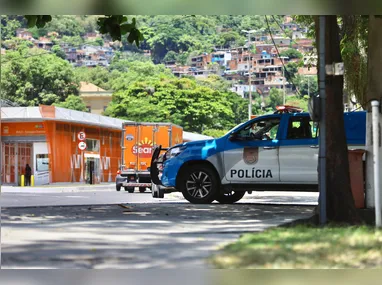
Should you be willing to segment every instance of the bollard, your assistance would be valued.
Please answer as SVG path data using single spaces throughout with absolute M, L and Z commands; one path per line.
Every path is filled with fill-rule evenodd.
M 25 176 L 23 175 L 21 175 L 21 184 L 20 182 L 21 187 L 24 187 L 25 185 L 25 178 L 24 180 Z
M 372 110 L 372 124 L 373 146 L 373 154 L 374 176 L 374 191 L 375 211 L 376 227 L 381 229 L 382 225 L 381 203 L 380 194 L 380 179 L 379 175 L 380 171 L 379 150 L 380 138 L 379 113 L 379 104 L 380 104 L 378 100 L 374 100 L 371 102 Z
M 34 186 L 34 175 L 31 175 L 31 177 L 30 186 Z

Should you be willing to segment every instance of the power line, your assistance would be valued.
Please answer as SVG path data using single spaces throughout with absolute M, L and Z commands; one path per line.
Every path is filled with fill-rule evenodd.
M 270 36 L 277 53 L 277 54 L 280 59 L 280 54 L 276 44 L 273 38 L 272 32 L 271 32 L 269 23 L 268 19 L 266 15 L 264 15 L 267 25 Z M 292 85 L 293 85 L 296 90 L 298 95 L 301 97 L 301 95 L 297 87 L 294 83 L 290 75 L 290 74 L 286 68 L 284 64 L 283 60 L 281 61 L 284 71 L 285 72 L 286 72 L 288 76 L 291 80 Z

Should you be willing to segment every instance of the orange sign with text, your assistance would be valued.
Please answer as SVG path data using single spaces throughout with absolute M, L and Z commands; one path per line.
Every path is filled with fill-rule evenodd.
M 146 171 L 150 166 L 153 148 L 160 145 L 161 145 L 164 149 L 183 142 L 183 129 L 176 125 L 168 123 L 132 123 L 128 122 L 123 124 L 123 138 L 122 159 L 124 166 L 123 170 L 132 169 L 139 171 Z
M 41 122 L 34 122 L 28 123 L 22 122 L 24 123 L 2 123 L 1 126 L 1 135 L 4 136 L 25 136 L 44 135 L 45 133 L 44 124 Z

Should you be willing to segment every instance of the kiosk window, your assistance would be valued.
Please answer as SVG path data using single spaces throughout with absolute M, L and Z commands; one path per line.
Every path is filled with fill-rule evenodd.
M 100 141 L 95 139 L 86 139 L 86 143 L 87 147 L 86 150 L 88 151 L 99 152 L 100 148 Z
M 37 154 L 36 157 L 36 171 L 42 172 L 43 171 L 49 171 L 49 159 L 48 154 Z

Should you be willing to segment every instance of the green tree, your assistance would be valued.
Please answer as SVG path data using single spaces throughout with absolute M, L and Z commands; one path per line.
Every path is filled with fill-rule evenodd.
M 226 134 L 228 130 L 211 129 L 207 129 L 203 131 L 203 134 L 209 136 L 216 138 L 222 137 L 222 136 Z
M 66 55 L 64 51 L 63 51 L 59 45 L 53 45 L 51 51 L 58 57 L 63 58 L 61 59 L 66 59 Z
M 105 43 L 103 39 L 104 38 L 98 37 L 100 38 L 96 38 L 94 41 L 94 43 L 98 46 L 103 47 L 103 46 Z
M 115 77 L 110 79 L 110 86 L 112 90 L 116 91 L 123 90 L 127 90 L 132 83 L 145 80 L 150 81 L 150 80 L 159 79 L 163 77 L 174 77 L 169 69 L 162 65 L 156 65 L 151 62 L 141 62 L 137 61 L 131 62 L 126 61 L 119 64 L 119 70 L 123 71 Z
M 64 102 L 56 103 L 52 104 L 58 107 L 60 107 L 73 110 L 82 111 L 87 111 L 86 105 L 83 100 L 82 98 L 77 95 L 69 95 L 65 100 Z
M 103 89 L 108 90 L 110 89 L 110 77 L 111 75 L 107 68 L 99 66 L 93 68 L 83 67 L 76 68 L 75 71 L 76 78 L 80 81 L 88 82 L 93 84 Z
M 80 25 L 84 28 L 84 32 L 86 33 L 90 33 L 94 32 L 98 29 L 97 25 L 97 21 L 99 16 L 95 15 L 82 15 L 80 16 L 76 16 L 77 21 L 79 21 Z
M 131 120 L 142 122 L 171 122 L 169 119 L 169 114 L 166 107 L 161 103 L 156 104 L 152 104 L 151 99 L 147 97 L 143 97 L 139 98 L 135 97 L 130 97 L 118 96 L 116 100 L 114 96 L 114 99 L 108 106 L 103 115 L 117 117 L 122 119 Z
M 1 37 L 2 41 L 11 39 L 16 36 L 16 31 L 17 29 L 22 27 L 26 24 L 26 20 L 21 16 L 2 15 L 1 18 Z
M 81 24 L 80 20 L 80 16 L 70 15 L 54 15 L 56 16 L 52 16 L 52 20 L 46 24 L 45 28 L 47 32 L 56 32 L 61 36 L 83 36 L 85 33 L 85 29 L 83 25 Z
M 61 39 L 58 40 L 58 42 L 68 44 L 72 46 L 80 48 L 81 45 L 84 44 L 84 39 L 80 36 L 68 36 L 64 35 Z
M 3 57 L 1 79 L 1 97 L 15 102 L 22 106 L 37 106 L 41 104 L 49 105 L 64 101 L 69 94 L 78 94 L 78 83 L 75 77 L 73 67 L 67 61 L 60 58 L 53 54 L 48 54 L 44 51 L 34 48 L 32 49 L 26 48 L 11 52 L 7 52 Z
M 290 62 L 285 65 L 285 76 L 287 80 L 291 82 L 295 80 L 297 73 L 298 75 L 298 71 L 299 65 L 295 62 Z
M 6 40 L 3 42 L 3 46 L 8 49 L 15 50 L 29 48 L 33 47 L 33 43 L 27 40 L 15 37 L 8 40 Z
M 317 96 L 319 91 L 318 86 L 317 76 L 298 76 L 297 80 L 294 81 L 297 83 L 297 87 L 301 96 L 309 95 L 310 96 Z
M 173 51 L 168 51 L 163 60 L 164 62 L 171 61 L 176 61 L 177 59 L 177 53 Z
M 181 52 L 183 53 L 179 53 L 176 59 L 177 62 L 182 65 L 186 65 L 188 61 L 190 52 Z
M 163 77 L 159 79 L 152 78 L 151 80 L 136 80 L 135 83 L 130 83 L 126 88 L 114 93 L 112 103 L 107 110 L 107 114 L 114 117 L 124 117 L 130 120 L 137 120 L 146 121 L 150 120 L 169 121 L 183 126 L 185 130 L 200 132 L 207 129 L 217 129 L 224 130 L 229 129 L 241 122 L 246 116 L 246 102 L 235 93 L 224 91 L 218 91 L 206 86 L 202 86 L 194 79 L 167 77 Z M 152 117 L 157 115 L 156 119 Z
M 272 109 L 272 110 L 276 110 L 276 106 L 282 105 L 283 103 L 283 96 L 281 92 L 281 90 L 274 88 L 273 87 L 270 91 L 269 96 L 269 107 L 273 108 Z
M 229 82 L 220 76 L 218 75 L 212 74 L 214 75 L 210 75 L 206 78 L 204 78 L 196 79 L 197 83 L 200 85 L 208 87 L 214 90 L 217 90 L 222 92 L 226 92 L 231 85 L 230 82 Z
M 299 59 L 303 58 L 303 57 L 302 53 L 295 49 L 291 48 L 290 49 L 280 52 L 280 56 L 287 57 L 289 57 L 289 59 Z
M 306 95 L 302 97 L 302 98 L 297 95 L 291 95 L 293 96 L 288 96 L 286 99 L 286 105 L 289 105 L 301 108 L 302 109 L 306 112 L 308 112 L 308 101 L 309 97 Z
M 226 31 L 228 32 L 224 32 L 219 35 L 220 38 L 221 46 L 225 48 L 229 48 L 230 46 L 234 46 L 242 37 L 238 32 L 234 31 Z

